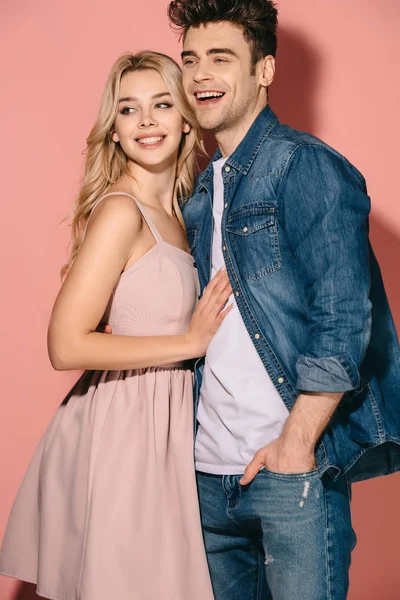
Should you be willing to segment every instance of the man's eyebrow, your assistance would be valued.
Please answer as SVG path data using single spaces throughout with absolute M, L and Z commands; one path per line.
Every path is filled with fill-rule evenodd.
M 119 102 L 135 102 L 139 100 L 135 97 L 128 96 L 119 99 Z M 171 94 L 167 91 L 163 92 L 161 92 L 153 95 L 152 98 L 153 99 L 157 99 L 162 97 L 167 96 L 171 97 Z
M 235 51 L 230 48 L 211 48 L 206 51 L 206 55 L 226 54 L 229 55 L 236 57 L 238 56 Z M 199 58 L 198 54 L 195 51 L 191 50 L 186 50 L 181 53 L 181 58 L 183 59 L 186 57 L 192 57 Z
M 222 54 L 226 54 L 237 57 L 237 54 L 232 49 L 228 48 L 212 48 L 208 50 L 207 51 L 206 55 Z
M 198 58 L 198 54 L 194 51 L 190 50 L 186 50 L 181 53 L 181 57 L 182 59 L 188 56 L 190 56 Z

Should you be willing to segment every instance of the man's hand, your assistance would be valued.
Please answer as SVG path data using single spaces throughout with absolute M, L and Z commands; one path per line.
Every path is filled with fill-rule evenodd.
M 316 466 L 314 451 L 314 447 L 300 446 L 289 442 L 284 434 L 279 437 L 257 451 L 251 462 L 247 465 L 244 474 L 239 483 L 242 485 L 247 485 L 252 481 L 260 470 L 264 467 L 271 471 L 279 473 L 300 473 L 313 470 Z
M 299 395 L 287 420 L 281 435 L 267 445 L 259 449 L 246 468 L 243 476 L 239 482 L 243 485 L 247 485 L 252 481 L 260 470 L 264 467 L 271 471 L 279 473 L 300 473 L 310 471 L 316 467 L 315 454 L 315 446 L 327 425 L 342 397 L 343 393 L 325 393 L 308 392 Z

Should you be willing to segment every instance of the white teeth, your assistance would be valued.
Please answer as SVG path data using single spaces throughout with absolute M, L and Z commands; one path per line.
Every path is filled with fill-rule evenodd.
M 211 92 L 213 91 L 207 92 L 208 91 L 204 92 L 199 92 L 195 94 L 197 98 L 218 98 L 223 96 L 224 94 L 220 92 Z
M 139 143 L 147 145 L 151 144 L 155 144 L 163 140 L 163 136 L 158 136 L 160 137 L 154 137 L 142 138 L 137 140 Z

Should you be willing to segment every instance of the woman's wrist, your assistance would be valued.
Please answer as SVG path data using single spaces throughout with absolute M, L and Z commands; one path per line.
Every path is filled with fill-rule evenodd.
M 193 334 L 189 329 L 186 333 L 181 336 L 182 337 L 183 351 L 185 355 L 184 360 L 196 358 L 202 355 L 201 349 L 200 349 L 199 345 L 194 338 Z

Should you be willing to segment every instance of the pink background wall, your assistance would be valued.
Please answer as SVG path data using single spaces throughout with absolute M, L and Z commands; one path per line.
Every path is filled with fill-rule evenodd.
M 82 149 L 96 112 L 105 78 L 114 59 L 124 50 L 157 49 L 178 57 L 179 47 L 175 36 L 168 28 L 165 2 L 161 0 L 107 2 L 103 0 L 2 0 L 0 22 L 2 88 L 0 114 L 2 182 L 0 253 L 2 260 L 1 351 L 2 383 L 0 422 L 0 537 L 14 496 L 35 447 L 48 422 L 76 375 L 52 372 L 46 354 L 46 328 L 52 303 L 59 286 L 59 269 L 65 259 L 69 230 L 63 220 L 67 215 L 82 171 Z M 400 287 L 396 275 L 400 253 L 400 205 L 398 201 L 400 85 L 399 81 L 400 45 L 398 38 L 400 12 L 398 0 L 279 0 L 281 35 L 277 80 L 271 91 L 271 103 L 283 121 L 318 135 L 344 153 L 366 176 L 373 201 L 371 236 L 380 261 L 397 323 L 400 328 Z M 350 600 L 398 600 L 400 596 L 400 572 L 398 562 L 400 474 L 355 485 L 354 490 L 354 520 L 359 542 L 353 558 Z M 0 600 L 26 600 L 36 598 L 32 588 L 0 576 Z

